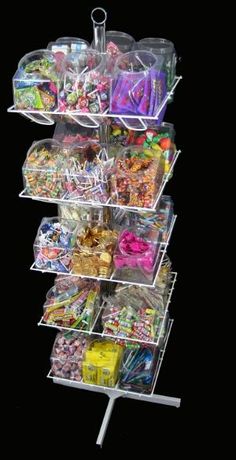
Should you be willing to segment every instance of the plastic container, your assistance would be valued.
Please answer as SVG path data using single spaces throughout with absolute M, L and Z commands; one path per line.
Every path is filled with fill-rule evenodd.
M 106 31 L 106 43 L 107 45 L 111 42 L 115 44 L 120 52 L 125 53 L 132 51 L 135 42 L 134 38 L 130 35 L 126 33 L 118 31 Z
M 44 313 L 43 318 L 45 323 L 69 328 L 73 328 L 87 331 L 91 329 L 100 303 L 99 301 L 100 285 L 99 281 L 88 281 L 77 278 L 78 282 L 69 283 L 64 289 L 58 288 L 58 284 L 54 285 L 49 291 L 47 295 L 47 299 L 44 305 Z
M 27 54 L 21 59 L 18 65 L 18 68 L 13 78 L 13 83 L 14 103 L 16 109 L 36 111 L 40 110 L 47 111 L 54 111 L 58 106 L 58 97 L 60 86 L 61 75 L 58 67 L 56 58 L 54 54 L 48 50 L 38 50 Z
M 115 293 L 115 294 L 105 298 L 106 303 L 102 316 L 103 332 L 121 338 L 121 343 L 132 343 L 124 340 L 128 338 L 142 340 L 146 342 L 157 340 L 163 320 L 163 318 L 165 307 L 163 297 L 153 288 L 150 293 L 149 288 L 133 286 L 124 286 L 120 287 L 118 284 L 118 288 Z
M 96 221 L 102 223 L 107 223 L 110 219 L 110 208 L 105 207 L 77 206 L 60 205 L 59 210 L 59 216 L 65 219 L 81 221 Z
M 156 57 L 152 52 L 140 50 L 127 53 L 118 57 L 116 61 L 115 69 L 115 73 L 112 85 L 110 107 L 111 113 L 124 114 L 132 114 L 144 116 L 155 116 L 162 102 L 166 95 L 166 82 L 165 75 L 162 69 L 163 65 L 163 56 Z M 165 112 L 165 108 L 163 108 L 159 117 L 160 124 Z
M 142 147 L 133 145 L 125 148 L 115 160 L 114 173 L 111 178 L 111 199 L 114 204 L 125 205 L 133 207 L 147 208 L 151 208 L 155 201 L 158 192 L 161 186 L 164 175 L 164 168 L 165 164 L 164 157 L 152 149 L 146 149 Z
M 174 45 L 171 41 L 161 38 L 145 38 L 137 42 L 136 46 L 140 49 L 144 49 L 150 51 L 157 56 L 162 56 L 164 59 L 163 69 L 166 75 L 167 90 L 170 90 L 173 84 L 176 72 L 176 54 L 175 50 Z
M 151 393 L 154 380 L 154 374 L 156 366 L 157 359 L 159 351 L 153 347 L 140 347 L 136 349 L 126 349 L 123 355 L 119 383 L 119 387 L 126 390 L 138 392 L 143 393 Z
M 69 147 L 67 151 L 68 153 L 65 157 L 63 165 L 64 180 L 63 187 L 65 191 L 64 199 L 78 201 L 91 201 L 101 203 L 106 203 L 109 198 L 108 180 L 111 168 L 106 160 L 107 156 L 106 152 L 102 149 L 100 144 L 91 141 L 89 142 L 84 142 L 75 146 Z
M 104 75 L 105 65 L 105 59 L 103 55 L 94 50 L 86 50 L 78 53 L 74 53 L 68 54 L 64 61 L 64 77 L 63 88 L 60 94 L 59 107 L 61 111 L 77 111 L 87 113 L 103 113 L 109 106 L 110 79 Z
M 151 282 L 153 278 L 157 257 L 158 257 L 160 248 L 155 239 L 150 240 L 150 236 L 153 236 L 142 227 L 135 226 L 124 230 L 119 234 L 118 241 L 113 257 L 114 265 L 116 270 L 114 275 L 115 279 L 126 280 L 137 282 Z
M 49 49 L 53 52 L 56 53 L 60 52 L 66 55 L 73 52 L 79 52 L 85 50 L 90 46 L 88 42 L 85 40 L 80 38 L 72 37 L 59 37 L 56 41 L 52 42 L 49 43 L 47 47 Z
M 87 223 L 83 222 L 79 222 L 79 225 L 77 237 L 77 245 L 73 252 L 73 260 L 72 273 L 81 275 L 98 277 L 109 278 L 113 267 L 112 257 L 117 239 L 117 234 L 115 231 L 109 230 L 108 226 L 94 223 L 93 222 Z
M 57 334 L 53 347 L 51 355 L 51 367 L 52 375 L 56 377 L 61 378 L 72 380 L 81 381 L 82 377 L 82 362 L 85 351 L 88 344 L 88 340 L 80 333 L 74 331 L 70 331 L 65 333 L 61 332 Z
M 74 246 L 76 238 L 78 222 L 61 219 L 57 217 L 53 217 L 51 218 L 44 218 L 41 223 L 34 243 L 35 266 L 40 269 L 48 271 L 61 272 L 66 273 L 70 272 L 72 261 L 72 250 Z
M 46 139 L 36 142 L 34 142 L 28 151 L 27 156 L 22 169 L 24 185 L 26 193 L 31 196 L 37 196 L 49 198 L 61 198 L 64 193 L 62 185 L 63 181 L 62 167 L 64 159 L 63 157 L 60 143 L 53 139 Z
M 111 341 L 103 340 L 96 340 L 91 343 L 89 347 L 85 353 L 82 367 L 83 371 L 83 382 L 85 383 L 109 387 L 114 387 L 117 382 L 119 369 L 123 351 L 120 345 Z
M 56 123 L 56 126 L 54 132 L 53 138 L 62 143 L 68 146 L 69 145 L 77 144 L 82 142 L 91 140 L 95 141 L 99 141 L 98 129 L 88 128 L 77 125 L 79 124 L 71 119 L 69 122 L 60 122 Z

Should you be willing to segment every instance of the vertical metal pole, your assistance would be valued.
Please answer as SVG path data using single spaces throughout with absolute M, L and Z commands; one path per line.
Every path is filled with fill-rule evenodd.
M 96 443 L 98 446 L 99 444 L 101 448 L 103 443 L 103 442 L 107 429 L 111 415 L 115 403 L 115 399 L 117 399 L 113 397 L 109 397 L 109 402 L 106 409 L 101 427 L 99 433 Z
M 106 49 L 105 23 L 107 18 L 107 12 L 102 8 L 97 8 L 93 9 L 91 13 L 91 17 L 93 24 L 93 35 L 94 33 L 93 42 L 93 46 L 97 51 L 101 53 L 105 53 Z M 106 123 L 104 123 L 99 126 L 99 142 L 107 147 L 108 143 L 108 128 Z

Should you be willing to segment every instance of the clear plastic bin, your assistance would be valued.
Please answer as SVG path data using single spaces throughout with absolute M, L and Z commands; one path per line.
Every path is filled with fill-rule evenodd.
M 91 142 L 84 142 L 75 146 L 68 147 L 68 153 L 65 157 L 63 167 L 64 180 L 63 184 L 63 188 L 65 191 L 64 199 L 79 201 L 91 201 L 101 203 L 106 203 L 109 198 L 109 194 L 108 179 L 111 172 L 111 168 L 110 163 L 107 162 L 107 155 L 105 150 L 98 143 L 90 141 Z
M 111 178 L 111 199 L 114 204 L 125 205 L 133 207 L 141 207 L 151 208 L 155 202 L 159 190 L 161 186 L 164 174 L 164 168 L 165 164 L 163 155 L 157 155 L 156 151 L 152 149 L 145 149 L 139 146 L 130 146 L 122 151 L 115 161 L 114 173 Z
M 61 76 L 56 58 L 54 54 L 48 50 L 38 50 L 27 54 L 21 59 L 18 65 L 18 68 L 13 78 L 13 88 L 15 109 L 32 110 L 54 111 L 58 106 L 58 96 L 60 88 L 60 84 Z
M 57 122 L 54 133 L 53 138 L 62 143 L 66 145 L 75 145 L 82 142 L 87 141 L 99 141 L 98 129 L 86 128 L 81 126 L 76 122 L 71 119 L 69 122 Z
M 143 393 L 151 393 L 154 379 L 154 374 L 157 361 L 159 350 L 153 347 L 147 346 L 145 347 L 140 347 L 136 349 L 131 349 L 127 348 L 124 352 L 122 361 L 121 368 L 119 383 L 119 387 L 126 390 L 138 392 Z
M 108 223 L 110 220 L 111 210 L 107 207 L 85 207 L 77 206 L 59 205 L 59 217 L 66 219 L 72 220 L 83 221 L 96 221 L 100 223 Z
M 34 244 L 34 248 L 35 266 L 40 269 L 50 271 L 67 273 L 70 272 L 72 261 L 72 252 L 76 239 L 78 222 L 61 219 L 57 217 L 50 218 L 44 218 L 41 223 Z
M 52 42 L 50 42 L 47 47 L 49 49 L 53 52 L 56 53 L 62 53 L 66 55 L 73 52 L 79 52 L 85 50 L 90 46 L 88 42 L 85 40 L 80 38 L 72 37 L 61 37 Z
M 104 75 L 105 67 L 105 57 L 94 50 L 86 50 L 79 53 L 72 53 L 67 56 L 64 61 L 64 79 L 62 92 L 60 92 L 59 107 L 61 111 L 77 111 L 87 113 L 103 113 L 109 106 L 110 79 Z
M 106 340 L 94 340 L 87 349 L 85 353 L 82 367 L 83 371 L 83 382 L 85 383 L 109 387 L 113 387 L 116 385 L 118 377 L 119 369 L 123 351 L 122 347 L 114 342 Z
M 56 377 L 72 380 L 81 381 L 82 377 L 82 362 L 86 348 L 88 345 L 88 339 L 79 333 L 74 331 L 70 331 L 65 333 L 63 332 L 58 333 L 55 340 L 51 356 L 51 367 L 52 375 Z
M 97 281 L 82 280 L 77 277 L 77 281 L 69 282 L 61 288 L 60 284 L 56 283 L 47 293 L 47 299 L 43 307 L 44 309 L 44 313 L 43 318 L 45 323 L 65 327 L 69 327 L 87 331 L 91 329 L 100 303 L 100 283 Z
M 109 278 L 113 267 L 113 259 L 112 257 L 117 239 L 117 232 L 110 230 L 104 223 L 104 225 L 92 223 L 79 222 L 79 225 L 77 237 L 77 245 L 73 252 L 73 260 L 72 273 L 81 275 L 98 277 Z
M 63 156 L 60 143 L 52 139 L 45 139 L 45 140 L 34 142 L 28 151 L 27 156 L 22 169 L 24 185 L 27 194 L 31 196 L 37 196 L 49 198 L 60 198 L 64 195 L 64 191 L 62 185 L 63 180 L 62 167 L 64 159 Z
M 148 50 L 157 56 L 162 56 L 164 59 L 164 71 L 166 75 L 167 89 L 170 90 L 173 84 L 174 79 L 176 74 L 176 55 L 174 45 L 171 41 L 161 38 L 145 38 L 136 43 L 138 49 Z
M 132 51 L 118 57 L 116 61 L 115 69 L 115 73 L 112 85 L 110 107 L 111 113 L 124 114 L 132 114 L 145 116 L 155 116 L 162 102 L 166 95 L 166 81 L 164 72 L 162 71 L 163 63 L 163 56 L 157 57 L 150 51 L 140 51 Z M 159 123 L 161 123 L 165 112 L 165 108 L 163 108 L 159 117 Z
M 124 32 L 118 31 L 106 31 L 106 41 L 107 45 L 111 42 L 116 45 L 119 51 L 123 53 L 126 53 L 132 51 L 135 42 L 134 38 L 130 35 Z
M 116 270 L 114 275 L 115 279 L 134 281 L 135 282 L 151 282 L 153 278 L 157 259 L 159 254 L 160 248 L 155 238 L 156 234 L 150 236 L 150 232 L 141 226 L 139 227 L 135 226 L 122 231 L 121 232 L 118 238 L 118 242 L 113 257 L 114 265 Z
M 124 343 L 127 338 L 142 340 L 146 342 L 154 341 L 158 338 L 163 319 L 165 308 L 163 297 L 157 290 L 147 288 L 134 286 L 120 286 L 118 283 L 115 293 L 105 298 L 105 307 L 103 311 L 102 318 L 103 332 L 121 338 L 121 343 Z

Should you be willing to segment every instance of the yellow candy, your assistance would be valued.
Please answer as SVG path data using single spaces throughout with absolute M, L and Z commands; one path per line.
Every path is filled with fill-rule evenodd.
M 153 156 L 153 152 L 152 151 L 148 149 L 144 149 L 144 154 L 148 157 L 152 158 Z
M 121 129 L 115 129 L 112 134 L 114 135 L 112 136 L 117 136 L 121 134 Z
M 153 144 L 152 146 L 152 150 L 153 148 L 154 150 L 162 152 L 162 150 L 160 146 L 158 145 L 160 144 Z

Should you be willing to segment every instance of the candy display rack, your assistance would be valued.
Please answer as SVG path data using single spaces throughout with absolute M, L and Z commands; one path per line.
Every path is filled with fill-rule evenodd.
M 119 382 L 113 387 L 92 384 L 81 381 L 72 380 L 55 376 L 50 370 L 48 377 L 55 383 L 74 388 L 106 394 L 109 400 L 97 440 L 97 445 L 102 446 L 115 400 L 121 397 L 177 407 L 180 407 L 180 399 L 175 397 L 163 396 L 155 393 L 155 388 L 173 323 L 173 319 L 169 319 L 169 307 L 178 273 L 172 271 L 169 289 L 167 295 L 164 313 L 161 319 L 161 326 L 157 338 L 149 340 L 134 338 L 125 338 L 125 343 L 148 344 L 159 350 L 150 393 L 127 390 L 120 387 Z M 34 122 L 44 125 L 52 125 L 58 122 L 72 122 L 78 124 L 78 131 L 80 126 L 88 128 L 99 128 L 100 142 L 104 142 L 104 136 L 107 137 L 106 126 L 112 120 L 121 123 L 126 129 L 138 131 L 146 131 L 150 122 L 157 122 L 162 111 L 168 101 L 172 99 L 175 90 L 182 77 L 175 76 L 171 86 L 164 97 L 154 115 L 126 114 L 113 113 L 107 109 L 100 113 L 86 113 L 75 110 L 67 111 L 61 111 L 58 107 L 53 111 L 42 110 L 38 111 L 18 108 L 14 105 L 7 110 L 12 113 L 19 113 Z M 59 207 L 63 205 L 118 208 L 124 212 L 155 212 L 166 184 L 173 173 L 173 169 L 180 152 L 176 150 L 168 173 L 164 175 L 156 197 L 151 207 L 142 207 L 113 204 L 110 198 L 104 203 L 99 203 L 95 201 L 70 200 L 63 196 L 59 198 L 35 196 L 28 195 L 26 188 L 20 193 L 20 197 L 46 202 L 56 203 Z M 43 272 L 47 272 L 96 280 L 117 283 L 124 285 L 134 285 L 142 287 L 154 288 L 164 259 L 177 215 L 173 215 L 165 241 L 160 242 L 160 247 L 155 260 L 152 280 L 145 282 L 134 281 L 118 278 L 114 269 L 110 276 L 93 276 L 77 274 L 70 270 L 66 273 L 39 268 L 34 262 L 30 269 Z M 104 299 L 97 312 L 90 328 L 86 330 L 46 323 L 43 317 L 39 320 L 38 326 L 50 327 L 64 331 L 73 331 L 92 337 L 116 340 L 115 336 L 100 330 L 98 326 L 104 309 Z M 91 16 L 93 22 L 94 38 L 92 46 L 99 52 L 105 54 L 106 47 L 105 32 L 106 12 L 100 7 L 92 11 Z M 103 20 L 98 22 L 95 17 L 97 13 L 103 14 Z M 164 333 L 164 341 L 160 340 Z

